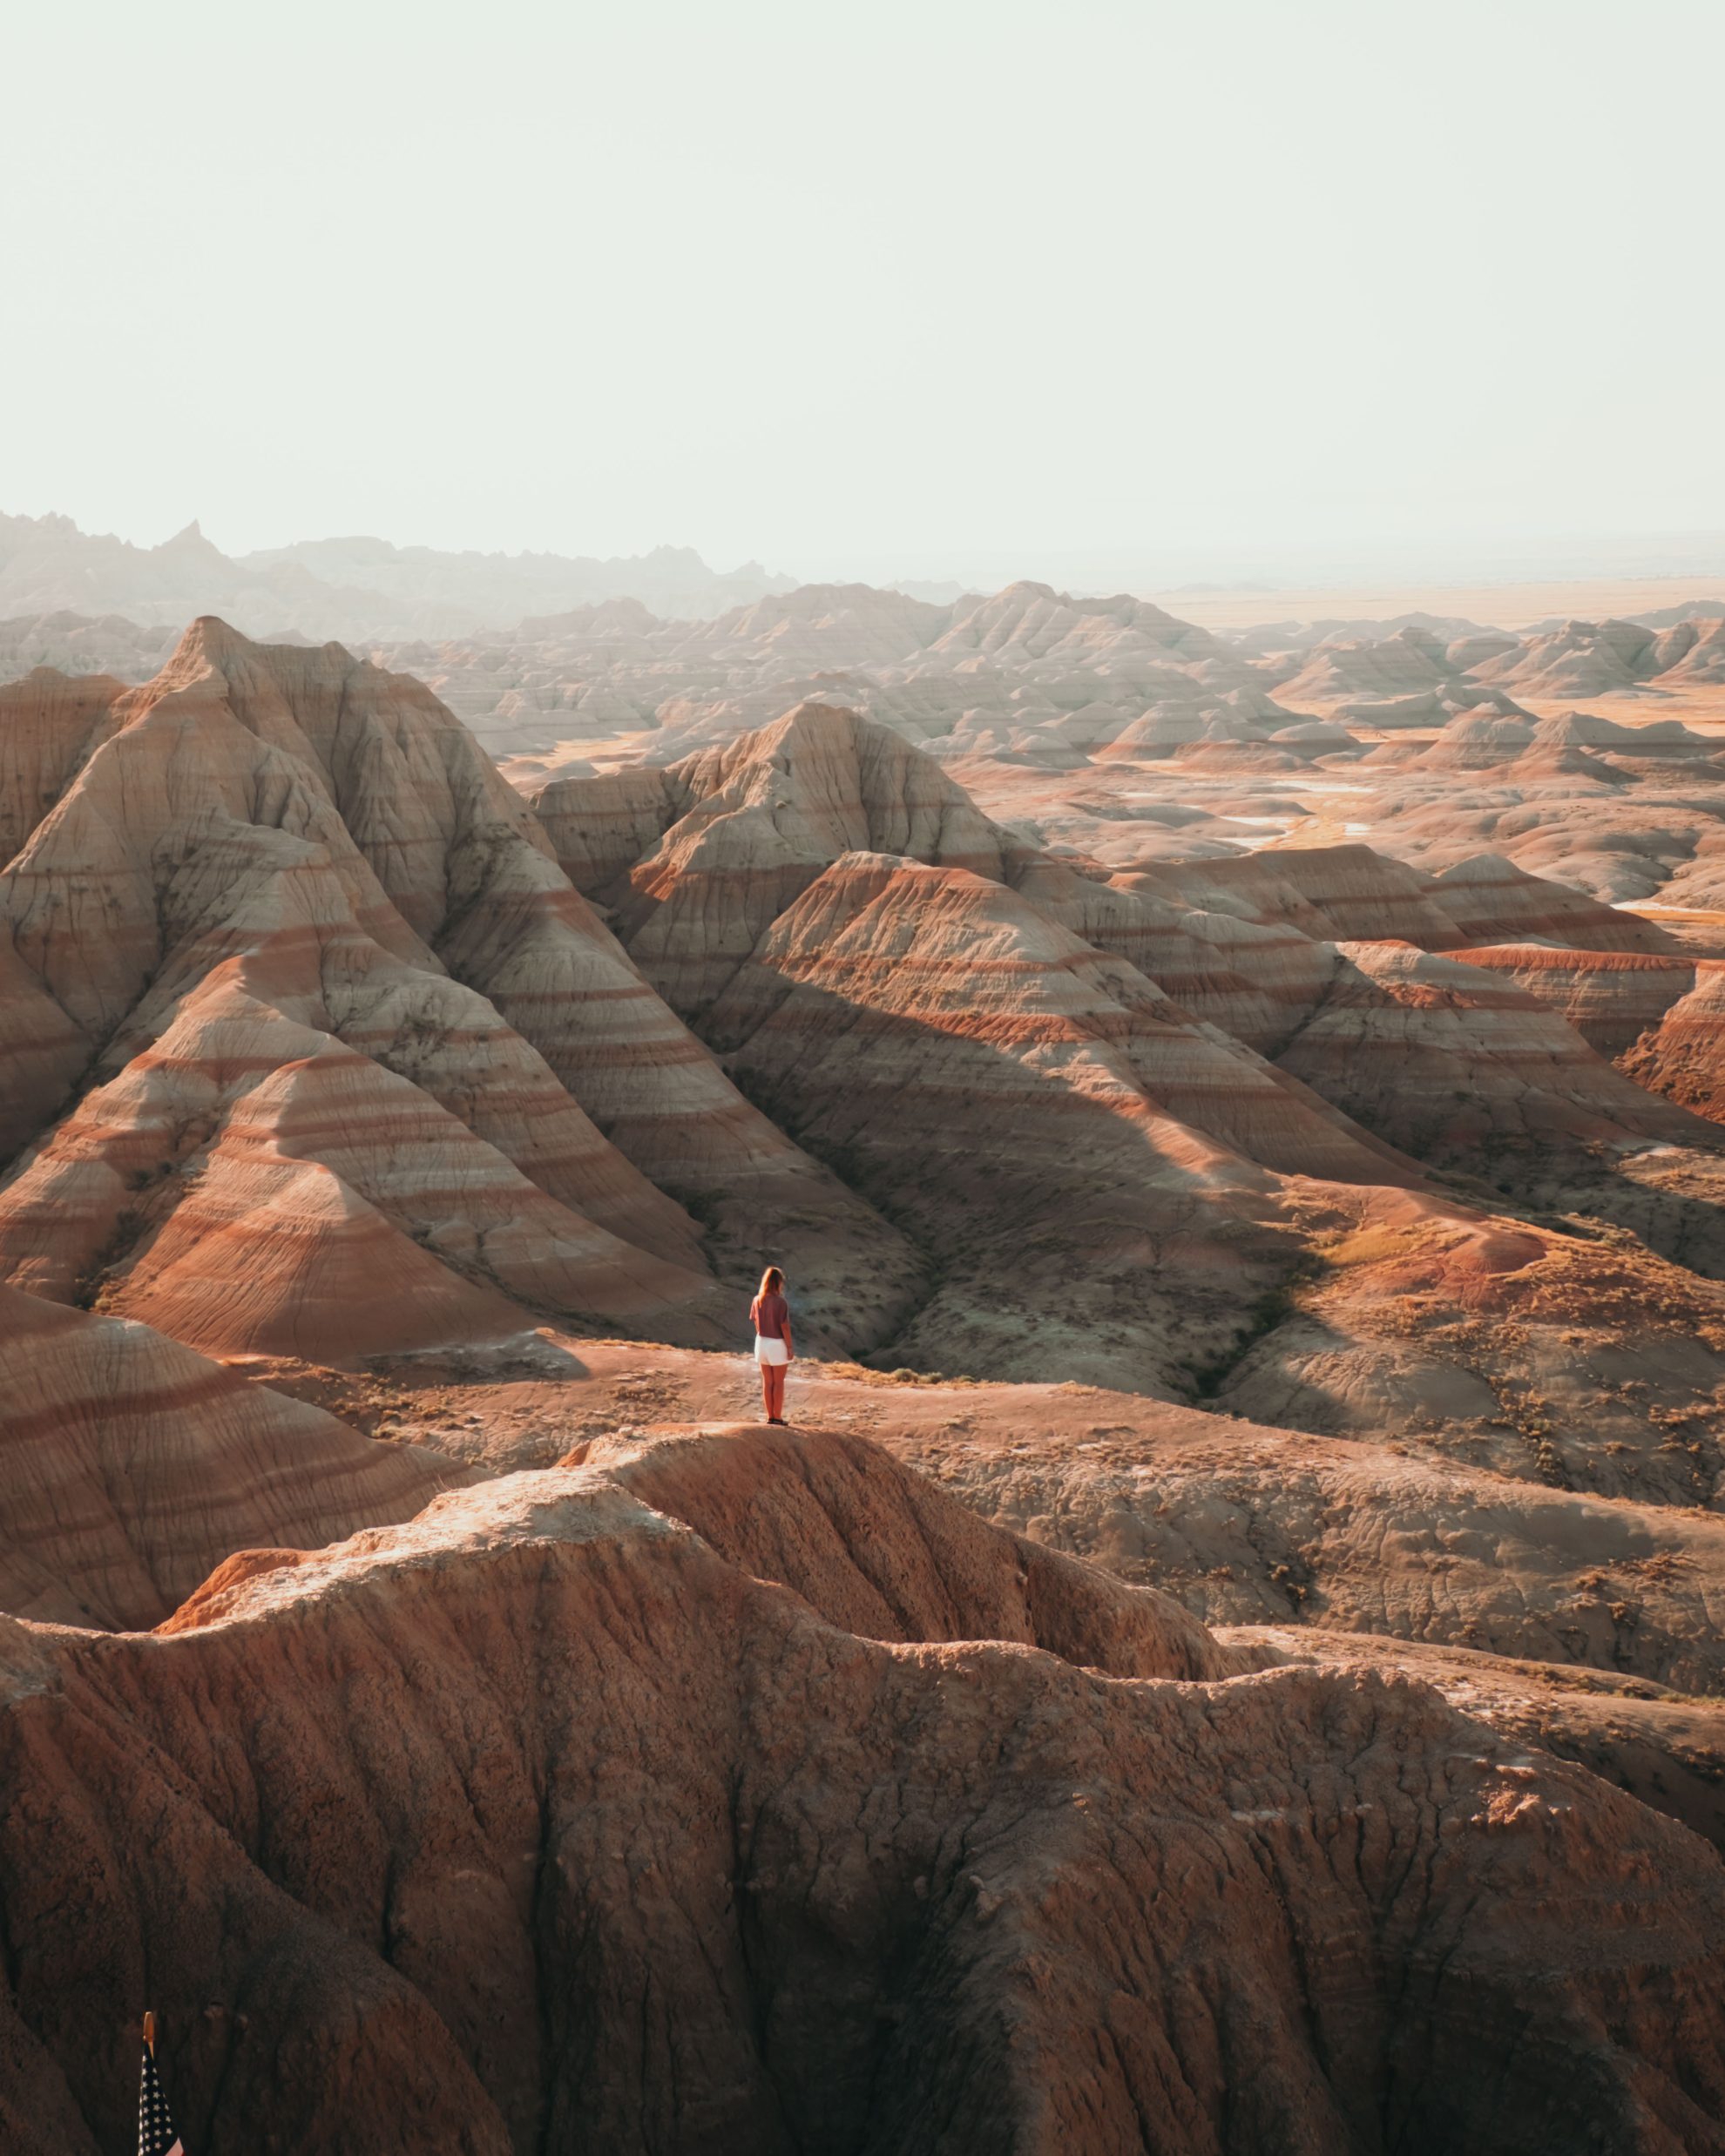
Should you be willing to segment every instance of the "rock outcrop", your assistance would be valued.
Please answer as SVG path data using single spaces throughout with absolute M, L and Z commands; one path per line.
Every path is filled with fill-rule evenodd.
M 1673 660 L 1675 655 L 1668 645 L 1663 651 L 1654 631 L 1640 623 L 1609 619 L 1598 623 L 1573 618 L 1482 665 L 1478 670 L 1480 679 L 1512 686 L 1519 695 L 1550 698 L 1590 697 L 1632 687 L 1661 672 L 1661 659 Z
M 1513 983 L 1504 969 L 1476 967 L 1396 941 L 1340 945 L 1347 966 L 1331 984 L 1323 1004 L 1280 1058 L 1282 1065 L 1389 1141 L 1422 1159 L 1461 1157 L 1499 1137 L 1547 1145 L 1654 1137 L 1681 1144 L 1704 1136 L 1689 1119 L 1632 1083 L 1596 1054 L 1557 1011 Z
M 865 1439 L 837 1432 L 771 1430 L 758 1425 L 708 1423 L 581 1444 L 570 1463 L 602 1470 L 643 1503 L 692 1528 L 732 1565 L 797 1593 L 829 1622 L 865 1638 L 905 1643 L 988 1639 L 1039 1647 L 1078 1666 L 1133 1677 L 1194 1680 L 1225 1678 L 1255 1666 L 1254 1658 L 1220 1652 L 1204 1626 L 1167 1595 L 1122 1586 L 1072 1558 L 1002 1530 Z
M 1053 1350 L 1074 1375 L 1174 1391 L 1218 1386 L 1334 1238 L 1359 1233 L 1431 1163 L 1490 1179 L 1520 1202 L 1610 1220 L 1702 1272 L 1725 1272 L 1718 1172 L 1707 1129 L 1623 1078 L 1499 967 L 1435 976 L 1432 951 L 1519 932 L 1660 946 L 1671 938 L 1498 862 L 1468 863 L 1443 882 L 1355 844 L 1119 871 L 1005 829 L 896 728 L 822 701 L 660 771 L 566 780 L 546 792 L 550 836 L 451 714 L 422 686 L 329 647 L 260 647 L 204 622 L 153 681 L 132 691 L 39 683 L 35 823 L 4 875 L 14 1138 L 35 1135 L 0 1189 L 0 1267 L 36 1291 L 141 1317 L 206 1350 L 330 1362 L 525 1335 L 537 1321 L 701 1343 L 738 1324 L 744 1286 L 769 1259 L 792 1272 L 804 1346 L 1029 1379 Z M 1154 664 L 1227 702 L 1203 727 L 1219 739 L 1262 734 L 1262 689 L 1211 681 L 1218 656 L 1128 601 L 1079 615 L 1025 591 L 964 630 L 1023 667 Z M 1336 943 L 1363 932 L 1405 936 L 1404 958 L 1382 961 Z M 1104 727 L 1106 700 L 1091 694 L 1049 724 Z M 1480 1149 L 1508 1137 L 1550 1159 L 1486 1163 Z M 1444 1218 L 1487 1233 L 1479 1214 L 1445 1200 Z
M 33 621 L 0 654 L 112 665 L 114 679 L 32 672 L 0 698 L 0 2142 L 26 2156 L 89 2156 L 126 2138 L 145 1997 L 189 2147 L 371 2153 L 1121 2151 L 1725 2153 L 1725 1170 L 1715 977 L 1725 974 L 1725 762 L 1712 755 L 1713 622 L 1557 624 L 1514 638 L 1431 617 L 1211 636 L 1137 598 L 765 589 L 699 625 L 614 598 L 396 654 L 423 681 L 303 640 L 265 647 L 206 619 L 145 682 L 152 630 Z M 787 1266 L 802 1353 L 785 1429 L 760 1425 L 741 1291 L 768 1257 Z M 258 565 L 258 586 L 374 569 L 392 604 L 516 573 L 353 541 Z M 122 565 L 143 580 L 233 571 L 196 531 Z M 537 814 L 466 727 L 536 753 Z M 1541 702 L 1607 680 L 1634 725 Z
M 650 766 L 554 778 L 537 791 L 531 803 L 565 875 L 578 891 L 592 899 L 653 849 L 679 812 L 678 795 L 664 767 Z
M 1424 1647 L 1469 1651 L 1716 1699 L 1725 1694 L 1718 1602 L 1725 1561 L 1725 1522 L 1709 1505 L 1725 1466 L 1718 1448 L 1696 1439 L 1679 1470 L 1661 1434 L 1676 1425 L 1660 1400 L 1647 1418 L 1621 1386 L 1622 1349 L 1587 1324 L 1588 1306 L 1622 1288 L 1605 1267 L 1566 1281 L 1546 1244 L 1444 1247 L 1404 1227 L 1341 1252 L 1332 1293 L 1314 1282 L 1313 1311 L 1339 1312 L 1356 1267 L 1398 1262 L 1379 1343 L 1386 1354 L 1400 1338 L 1409 1371 L 1431 1386 L 1445 1348 L 1458 1386 L 1465 1319 L 1444 1318 L 1414 1267 L 1446 1258 L 1478 1310 L 1495 1315 L 1515 1262 L 1547 1268 L 1532 1356 L 1521 1366 L 1520 1318 L 1497 1330 L 1494 1408 L 1519 1418 L 1458 1440 L 1438 1430 L 1411 1386 L 1393 1438 L 1323 1437 L 1086 1385 L 979 1383 L 802 1362 L 793 1375 L 792 1414 L 799 1424 L 864 1436 L 999 1526 L 1167 1593 L 1211 1625 L 1303 1624 Z M 730 1423 L 753 1409 L 759 1389 L 745 1359 L 620 1343 L 581 1343 L 580 1352 L 450 1382 L 450 1365 L 429 1357 L 399 1369 L 383 1428 L 494 1473 L 556 1463 L 639 1425 Z M 1615 1477 L 1609 1499 L 1561 1484 L 1584 1477 L 1591 1460 Z M 1656 1336 L 1640 1368 L 1651 1372 L 1672 1351 L 1675 1326 Z
M 1045 1352 L 1066 1330 L 1087 1371 L 1134 1356 L 1167 1383 L 1175 1324 L 1159 1276 L 1169 1262 L 1190 1268 L 1180 1298 L 1193 1344 L 1210 1306 L 1219 1324 L 1255 1275 L 1262 1293 L 1284 1246 L 1276 1171 L 1376 1185 L 1418 1179 L 1410 1164 L 1365 1139 L 1321 1101 L 1241 1046 L 1192 1022 L 1137 970 L 1059 929 L 1007 887 L 965 872 L 863 853 L 843 857 L 780 917 L 707 1019 L 754 1093 L 936 1252 L 945 1282 L 899 1351 L 948 1352 L 1005 1375 L 994 1355 Z
M 1211 1024 L 1265 1056 L 1276 1054 L 1317 1006 L 1341 963 L 1331 947 L 1291 927 L 1252 920 L 1206 903 L 1207 893 L 1192 891 L 1186 876 L 1170 872 L 1116 875 L 1104 882 L 1045 856 L 1012 863 L 1013 885 L 1045 916 L 1092 946 L 1125 958 L 1196 1019 Z
M 535 1314 L 692 1338 L 711 1334 L 714 1295 L 699 1230 L 666 1190 L 703 1203 L 720 1264 L 740 1281 L 771 1254 L 802 1267 L 816 1341 L 823 1274 L 837 1307 L 852 1250 L 900 1290 L 916 1269 L 889 1227 L 761 1118 L 657 997 L 557 867 L 532 816 L 463 728 L 422 686 L 327 647 L 259 646 L 213 621 L 198 624 L 157 679 L 136 691 L 33 678 L 16 693 L 13 734 L 38 747 L 11 768 L 24 843 L 0 880 L 10 1027 L 6 1099 L 13 1146 L 48 1124 L 82 1078 L 103 1078 L 0 1190 L 0 1235 L 22 1277 L 64 1294 L 100 1288 L 206 1347 L 354 1355 L 510 1328 Z M 243 1256 L 247 1219 L 281 1231 L 261 1266 Z M 308 1112 L 310 1087 L 345 1087 L 336 1116 Z M 396 1296 L 360 1292 L 369 1281 L 395 1281 Z
M 523 1308 L 599 1323 L 718 1337 L 710 1282 L 621 1240 L 560 1203 L 422 1088 L 327 1032 L 299 1024 L 247 989 L 242 961 L 227 960 L 181 1002 L 169 1030 L 82 1102 L 0 1191 L 0 1260 L 15 1283 L 71 1301 L 99 1294 L 104 1308 L 132 1312 L 206 1349 L 312 1355 L 327 1360 L 521 1329 Z
M 1670 954 L 1677 948 L 1670 936 L 1654 923 L 1600 902 L 1585 892 L 1525 872 L 1501 855 L 1480 854 L 1458 862 L 1431 878 L 1431 895 L 1469 944 L 1481 944 L 1539 939 L 1583 951 Z
M 1284 925 L 1317 940 L 1398 938 L 1423 947 L 1441 948 L 1458 939 L 1461 930 L 1424 876 L 1361 845 L 1269 851 L 1194 864 L 1179 875 L 1180 889 L 1189 903 L 1216 908 L 1263 925 Z
M 571 880 L 586 879 L 614 908 L 619 934 L 654 987 L 684 1016 L 698 1020 L 710 1007 L 773 922 L 822 871 L 849 851 L 881 851 L 998 877 L 1008 842 L 938 767 L 890 729 L 828 705 L 809 703 L 727 747 L 700 754 L 657 774 L 661 789 L 656 839 L 604 882 L 595 870 L 617 856 L 617 780 L 564 781 L 547 788 L 538 800 Z
M 498 2156 L 577 2132 L 596 2151 L 969 2150 L 1345 2145 L 1383 2122 L 1410 2150 L 1502 2153 L 1609 2133 L 1620 2147 L 1717 2147 L 1725 2051 L 1718 2011 L 1725 1875 L 1706 1844 L 1586 1774 L 1498 1739 L 1421 1687 L 1310 1666 L 1194 1683 L 1140 1632 L 1102 1619 L 1128 1592 L 1099 1581 L 1092 1628 L 1116 1639 L 1112 1676 L 1019 1645 L 885 1641 L 844 1627 L 855 1570 L 803 1565 L 798 1592 L 761 1582 L 630 1484 L 702 1500 L 692 1473 L 740 1470 L 714 1447 L 707 1462 L 646 1457 L 518 1477 L 440 1499 L 416 1522 L 236 1580 L 193 1625 L 150 1641 L 4 1628 L 0 1858 L 14 1968 L 3 2092 L 24 2156 L 83 2156 L 120 2137 L 131 2097 L 126 2024 L 146 1964 L 177 2110 L 189 2140 L 219 2156 L 270 2130 L 348 2156 L 443 2148 Z M 849 1486 L 808 1439 L 814 1544 Z M 937 1545 L 903 1529 L 875 1568 L 925 1568 Z M 974 1613 L 993 1615 L 1018 1592 L 1009 1564 Z M 941 1587 L 957 1623 L 971 1616 L 962 1582 Z M 915 1629 L 913 1596 L 890 1629 Z
M 1643 1037 L 1624 1056 L 1622 1068 L 1638 1083 L 1715 1122 L 1725 1121 L 1725 964 L 1703 961 L 1696 965 L 1693 987 L 1671 1003 Z
M 1680 956 L 1605 948 L 1581 950 L 1541 942 L 1508 942 L 1449 954 L 1458 964 L 1508 977 L 1519 989 L 1560 1014 L 1596 1053 L 1611 1059 L 1623 1055 L 1696 984 L 1697 963 Z
M 87 1315 L 0 1287 L 0 1470 L 7 1496 L 0 1514 L 0 1610 L 52 1623 L 137 1630 L 161 1621 L 230 1551 L 260 1541 L 310 1550 L 363 1527 L 405 1520 L 440 1491 L 470 1478 L 468 1469 L 429 1450 L 367 1440 L 321 1409 L 254 1384 L 139 1323 Z

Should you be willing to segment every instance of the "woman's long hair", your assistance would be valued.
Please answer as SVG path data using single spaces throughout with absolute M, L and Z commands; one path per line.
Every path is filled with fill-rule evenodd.
M 763 1273 L 760 1285 L 757 1300 L 782 1291 L 784 1276 L 781 1269 L 775 1266 L 769 1265 Z

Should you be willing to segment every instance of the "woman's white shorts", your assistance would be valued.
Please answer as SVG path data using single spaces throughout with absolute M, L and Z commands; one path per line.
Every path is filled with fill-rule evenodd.
M 787 1364 L 789 1359 L 789 1353 L 787 1344 L 782 1339 L 768 1337 L 757 1335 L 754 1344 L 754 1355 L 757 1362 L 763 1365 L 778 1366 Z

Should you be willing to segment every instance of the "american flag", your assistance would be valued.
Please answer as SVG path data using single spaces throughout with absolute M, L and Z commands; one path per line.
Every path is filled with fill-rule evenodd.
M 139 2101 L 139 2156 L 186 2156 L 182 2142 L 173 2122 L 162 2089 L 154 2056 L 153 2015 L 145 2017 Z

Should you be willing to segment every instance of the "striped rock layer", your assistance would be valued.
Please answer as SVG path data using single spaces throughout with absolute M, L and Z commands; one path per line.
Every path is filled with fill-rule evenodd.
M 255 1385 L 138 1322 L 84 1314 L 10 1288 L 0 1288 L 0 1475 L 7 1494 L 0 1516 L 0 1608 L 50 1623 L 137 1630 L 162 1621 L 231 1551 L 260 1544 L 310 1550 L 364 1527 L 407 1519 L 440 1491 L 470 1479 L 459 1463 L 412 1446 L 370 1442 L 321 1409 Z
M 424 689 L 339 650 L 260 646 L 207 621 L 193 627 L 157 679 L 132 692 L 39 673 L 10 692 L 0 817 L 19 841 L 0 879 L 0 989 L 7 997 L 3 1130 L 14 1166 L 0 1191 L 1 1275 L 62 1299 L 139 1314 L 212 1350 L 289 1352 L 325 1360 L 516 1332 L 543 1316 L 596 1329 L 714 1341 L 735 1325 L 736 1293 L 714 1282 L 704 1233 L 671 1193 L 702 1198 L 720 1262 L 739 1281 L 772 1250 L 818 1288 L 836 1218 L 884 1281 L 916 1270 L 890 1229 L 753 1109 L 658 997 L 558 869 L 532 816 L 462 727 Z
M 791 1272 L 804 1344 L 984 1373 L 1044 1375 L 1049 1355 L 1073 1372 L 1155 1392 L 1211 1386 L 1287 1323 L 1289 1289 L 1399 1193 L 1425 1188 L 1424 1162 L 1492 1182 L 1549 1213 L 1581 1211 L 1620 1224 L 1702 1272 L 1725 1272 L 1719 1166 L 1706 1125 L 1616 1072 L 1545 1000 L 1525 969 L 1461 968 L 1433 953 L 1559 931 L 1620 943 L 1667 939 L 1498 861 L 1438 880 L 1351 845 L 1111 875 L 1049 855 L 984 816 L 962 787 L 892 728 L 827 703 L 662 769 L 567 780 L 545 790 L 541 822 L 420 684 L 324 650 L 249 645 L 218 623 L 199 624 L 155 681 L 134 691 L 34 678 L 35 719 L 10 771 L 13 824 L 27 834 L 0 882 L 17 1021 L 6 1093 L 23 1143 L 0 1192 L 0 1276 L 64 1301 L 130 1313 L 209 1352 L 347 1361 L 507 1337 L 538 1322 L 714 1345 L 740 1327 L 742 1283 L 773 1260 Z M 1031 591 L 966 632 L 1069 634 Z M 1490 1210 L 1483 1183 L 1424 1200 L 1438 1219 L 1475 1224 Z M 1178 639 L 1178 625 L 1133 617 L 1132 636 Z
M 1353 844 L 1117 873 L 1045 854 L 974 814 L 951 779 L 882 724 L 814 703 L 757 733 L 661 770 L 558 781 L 538 797 L 559 855 L 610 909 L 623 941 L 771 1116 L 878 1204 L 932 1260 L 938 1282 L 895 1343 L 905 1361 L 1025 1378 L 1059 1368 L 1162 1389 L 1217 1370 L 1335 1235 L 1383 1193 L 1419 1182 L 1418 1161 L 1473 1178 L 1470 1194 L 1602 1216 L 1706 1274 L 1725 1273 L 1725 1163 L 1705 1125 L 1624 1078 L 1609 1062 L 1643 1031 L 1620 1010 L 1595 1042 L 1570 1023 L 1570 978 L 1634 982 L 1649 1018 L 1694 976 L 1663 930 L 1487 856 L 1433 878 Z M 1537 960 L 1467 968 L 1443 956 L 1515 933 Z

